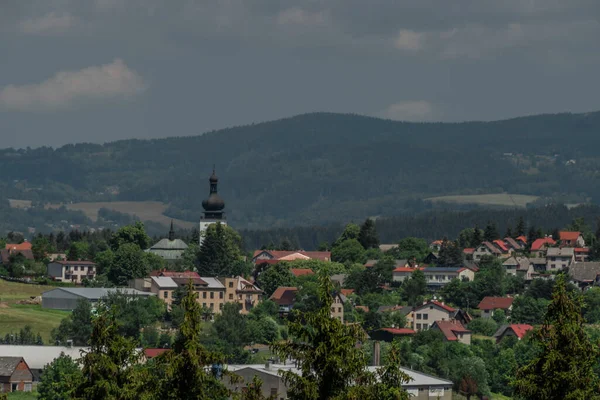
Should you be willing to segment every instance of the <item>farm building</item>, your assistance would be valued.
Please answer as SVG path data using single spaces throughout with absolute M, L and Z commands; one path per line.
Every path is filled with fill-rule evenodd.
M 64 354 L 75 360 L 82 356 L 82 351 L 88 351 L 89 347 L 54 346 L 21 345 L 0 345 L 0 354 L 4 357 L 16 358 L 23 359 L 26 363 L 32 375 L 33 382 L 39 382 L 42 371 L 44 367 L 52 362 L 62 354 Z
M 150 296 L 155 294 L 128 288 L 73 288 L 61 287 L 42 293 L 42 308 L 56 309 L 61 310 L 71 310 L 75 309 L 78 301 L 82 299 L 86 300 L 94 304 L 103 298 L 107 297 L 110 293 L 120 293 L 131 296 Z
M 31 392 L 32 388 L 33 376 L 25 360 L 21 357 L 14 357 L 2 356 L 0 359 L 0 393 L 5 392 L 13 392 L 22 391 Z

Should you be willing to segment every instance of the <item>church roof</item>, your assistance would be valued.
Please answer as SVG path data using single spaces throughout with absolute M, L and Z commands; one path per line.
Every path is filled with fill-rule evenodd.
M 148 249 L 146 251 L 157 255 L 161 257 L 166 260 L 175 260 L 181 257 L 182 253 L 189 247 L 185 242 L 180 239 L 171 240 L 164 238 Z

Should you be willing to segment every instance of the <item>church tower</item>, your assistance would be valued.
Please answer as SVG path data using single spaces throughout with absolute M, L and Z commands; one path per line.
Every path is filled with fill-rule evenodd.
M 226 225 L 226 219 L 224 210 L 225 204 L 222 198 L 218 194 L 217 188 L 218 180 L 213 166 L 213 172 L 209 179 L 210 189 L 209 197 L 201 203 L 204 209 L 203 215 L 201 218 L 199 227 L 200 235 L 200 244 L 201 246 L 207 229 L 209 225 L 219 222 L 222 224 Z

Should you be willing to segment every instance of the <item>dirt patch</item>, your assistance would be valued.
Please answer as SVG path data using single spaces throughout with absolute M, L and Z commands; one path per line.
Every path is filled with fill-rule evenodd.
M 42 303 L 42 299 L 41 296 L 37 296 L 29 299 L 25 299 L 17 301 L 17 304 L 26 305 L 37 305 Z
M 4 302 L 0 302 L 0 308 L 9 308 L 9 305 L 8 304 Z

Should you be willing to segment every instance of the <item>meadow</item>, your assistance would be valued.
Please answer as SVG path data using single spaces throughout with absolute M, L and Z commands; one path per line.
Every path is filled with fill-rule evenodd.
M 533 202 L 538 199 L 538 196 L 504 193 L 499 193 L 497 194 L 463 195 L 454 195 L 434 197 L 424 199 L 425 201 L 429 201 L 434 203 L 445 202 L 443 203 L 464 204 L 475 204 L 489 206 L 524 207 L 529 203 Z

